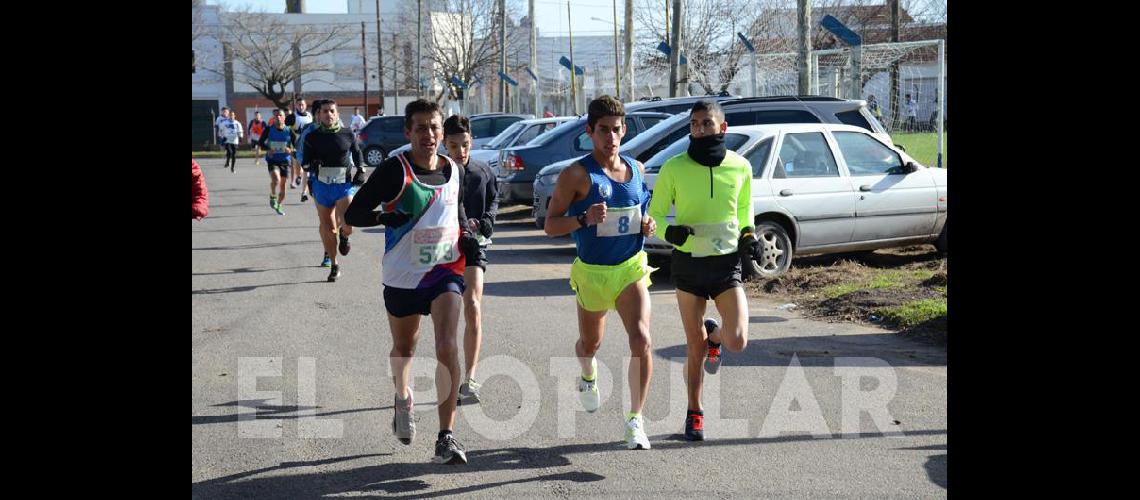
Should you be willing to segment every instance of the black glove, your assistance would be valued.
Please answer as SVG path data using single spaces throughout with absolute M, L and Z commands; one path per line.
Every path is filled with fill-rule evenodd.
M 393 212 L 389 213 L 383 213 L 378 216 L 377 219 L 380 223 L 390 228 L 396 228 L 405 224 L 410 220 L 410 216 L 407 214 L 399 212 Z
M 364 168 L 358 166 L 356 173 L 353 177 L 352 184 L 356 186 L 360 186 L 364 185 L 367 179 L 365 175 Z
M 689 236 L 695 233 L 692 227 L 684 225 L 671 225 L 666 229 L 665 240 L 677 246 L 683 245 Z
M 741 230 L 741 236 L 738 242 L 738 250 L 742 255 L 746 255 L 755 258 L 761 253 L 762 249 L 760 243 L 753 233 L 754 227 L 746 227 Z
M 493 219 L 489 218 L 482 218 L 480 222 L 478 230 L 484 237 L 489 238 L 492 236 L 494 223 Z
M 460 250 L 467 259 L 470 260 L 474 259 L 479 249 L 479 243 L 477 239 L 466 232 L 463 232 L 458 242 Z

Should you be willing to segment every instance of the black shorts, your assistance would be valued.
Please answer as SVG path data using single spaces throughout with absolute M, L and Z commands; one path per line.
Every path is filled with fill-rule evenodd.
M 486 254 L 486 247 L 480 246 L 478 251 L 474 257 L 468 257 L 466 264 L 468 266 L 478 266 L 485 272 L 487 267 L 488 261 Z
M 269 173 L 272 173 L 276 169 L 280 174 L 283 177 L 287 176 L 289 172 L 289 166 L 288 162 L 267 162 L 267 168 Z
M 673 250 L 670 265 L 672 282 L 677 289 L 708 299 L 714 299 L 724 291 L 737 287 L 742 287 L 741 267 L 740 256 L 736 252 L 725 255 L 696 258 L 685 252 Z
M 449 276 L 434 286 L 423 289 L 408 289 L 384 286 L 383 295 L 386 311 L 394 317 L 404 317 L 419 314 L 425 316 L 430 314 L 431 304 L 437 297 L 445 293 L 452 292 L 462 296 L 466 288 L 463 276 Z

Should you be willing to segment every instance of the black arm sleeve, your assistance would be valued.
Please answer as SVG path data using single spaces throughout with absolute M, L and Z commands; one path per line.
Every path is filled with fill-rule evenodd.
M 311 141 L 312 133 L 308 133 L 305 137 L 302 145 L 305 152 L 303 156 L 302 168 L 307 171 L 309 170 L 307 167 L 312 164 L 312 159 L 317 156 L 316 152 L 312 147 L 313 142 Z
M 354 138 L 351 142 L 350 149 L 351 157 L 355 166 L 363 172 L 365 165 L 363 161 L 363 157 L 361 151 L 357 142 Z
M 488 209 L 481 221 L 481 232 L 484 237 L 490 238 L 494 230 L 494 225 L 499 206 L 499 198 L 496 181 L 494 175 L 490 174 L 486 190 L 487 203 Z M 488 173 L 491 171 L 488 169 Z
M 257 142 L 258 147 L 259 147 L 263 150 L 267 150 L 267 141 L 269 134 L 268 129 L 263 131 L 263 132 Z
M 473 228 L 470 227 L 464 206 L 465 194 L 464 186 L 466 173 L 464 167 L 449 166 L 452 170 L 452 175 L 458 175 L 458 182 L 459 186 L 458 193 L 457 207 L 459 226 L 465 231 L 469 233 L 474 234 Z
M 376 168 L 365 184 L 358 190 L 344 215 L 346 224 L 356 227 L 373 227 L 381 224 L 377 218 L 382 212 L 376 209 L 384 202 L 392 201 L 399 193 L 403 183 L 403 170 L 397 159 L 393 158 L 384 162 Z

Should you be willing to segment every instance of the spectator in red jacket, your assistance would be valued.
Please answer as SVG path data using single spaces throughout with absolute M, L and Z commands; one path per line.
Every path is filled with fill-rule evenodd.
M 200 220 L 208 215 L 208 192 L 204 177 L 199 165 L 192 158 L 192 220 Z

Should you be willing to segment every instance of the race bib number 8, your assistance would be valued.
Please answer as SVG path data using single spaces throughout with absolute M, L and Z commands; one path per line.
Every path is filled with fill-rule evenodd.
M 445 230 L 450 230 L 449 234 L 454 234 L 455 228 L 432 227 L 415 230 L 412 235 L 413 246 L 411 254 L 412 263 L 417 266 L 431 266 L 441 263 L 454 262 L 458 258 L 455 241 L 444 241 Z
M 639 234 L 641 231 L 641 209 L 640 205 L 635 205 L 630 207 L 616 208 L 608 208 L 605 221 L 597 226 L 597 237 L 615 237 L 633 234 Z

